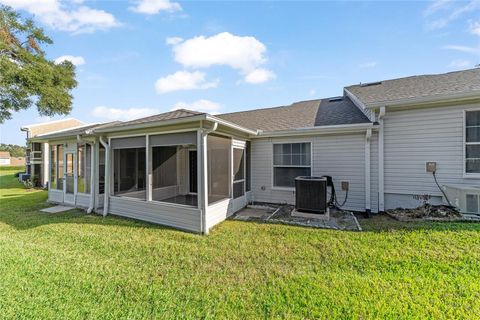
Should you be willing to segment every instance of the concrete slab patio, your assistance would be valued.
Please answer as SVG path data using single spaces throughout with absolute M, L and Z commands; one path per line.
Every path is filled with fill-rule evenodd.
M 332 209 L 331 208 L 329 217 L 319 216 L 318 218 L 293 216 L 292 213 L 295 207 L 288 205 L 277 206 L 273 205 L 263 206 L 255 205 L 253 206 L 248 206 L 235 214 L 231 219 L 245 221 L 252 221 L 270 223 L 277 223 L 302 226 L 307 227 L 342 230 L 361 231 L 361 228 L 356 218 L 352 212 Z

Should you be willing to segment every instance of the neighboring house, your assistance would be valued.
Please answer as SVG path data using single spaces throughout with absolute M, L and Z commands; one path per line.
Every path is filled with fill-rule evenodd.
M 301 175 L 332 176 L 340 203 L 346 198 L 344 209 L 363 212 L 378 212 L 397 207 L 412 207 L 420 205 L 427 194 L 433 204 L 442 202 L 442 193 L 428 169 L 435 168 L 439 185 L 480 191 L 480 68 L 445 74 L 411 77 L 346 87 L 342 97 L 298 102 L 288 106 L 231 113 L 214 116 L 189 110 L 178 110 L 131 121 L 92 125 L 56 133 L 39 135 L 31 141 L 50 144 L 51 154 L 49 197 L 50 202 L 64 203 L 105 214 L 113 214 L 163 224 L 190 231 L 208 233 L 209 229 L 250 202 L 294 203 L 294 178 Z M 469 193 L 466 197 L 472 211 L 478 210 L 479 197 Z
M 10 153 L 7 151 L 0 151 L 0 166 L 10 166 Z
M 27 147 L 25 163 L 26 167 L 26 172 L 36 181 L 38 186 L 46 187 L 48 181 L 49 159 L 49 154 L 48 143 L 33 142 L 32 139 L 39 135 L 60 131 L 77 127 L 84 125 L 84 123 L 71 117 L 70 119 L 66 119 L 47 122 L 22 126 L 21 130 L 26 132 Z

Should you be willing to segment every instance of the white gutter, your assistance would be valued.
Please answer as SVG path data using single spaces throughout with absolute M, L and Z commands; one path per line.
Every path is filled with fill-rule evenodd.
M 200 156 L 202 157 L 202 162 L 201 176 L 200 183 L 202 183 L 201 193 L 201 232 L 206 235 L 209 231 L 207 225 L 206 217 L 208 205 L 208 189 L 207 172 L 208 168 L 207 149 L 207 135 L 218 129 L 218 122 L 214 122 L 212 128 L 199 130 L 199 138 L 201 142 L 201 146 L 197 146 L 197 150 L 201 150 Z
M 362 132 L 368 129 L 375 129 L 378 127 L 373 123 L 363 123 L 359 124 L 335 125 L 327 126 L 309 127 L 278 131 L 259 131 L 257 138 L 270 137 L 284 136 L 301 135 L 322 134 L 341 133 L 358 132 Z M 256 138 L 255 136 L 251 138 Z
M 220 124 L 236 130 L 242 131 L 251 135 L 257 135 L 259 131 L 246 128 L 233 123 L 214 116 L 208 115 L 206 116 L 206 120 L 214 122 L 216 125 Z
M 369 216 L 371 211 L 371 173 L 370 159 L 371 153 L 371 143 L 372 129 L 367 129 L 365 139 L 365 198 L 365 208 L 367 216 Z
M 380 126 L 379 130 L 378 147 L 378 179 L 379 197 L 378 202 L 379 200 L 379 212 L 384 212 L 384 195 L 385 197 L 384 190 L 384 117 L 386 112 L 386 108 L 384 105 L 380 110 L 378 117 L 379 126 Z
M 111 153 L 110 145 L 103 140 L 103 137 L 100 136 L 99 140 L 102 145 L 105 149 L 105 175 L 104 196 L 104 204 L 103 217 L 107 216 L 109 207 L 110 182 L 110 151 Z

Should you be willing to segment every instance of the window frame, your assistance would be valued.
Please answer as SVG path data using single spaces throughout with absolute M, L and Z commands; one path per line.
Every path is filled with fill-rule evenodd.
M 466 150 L 468 145 L 480 145 L 480 142 L 468 142 L 466 141 L 467 137 L 467 128 L 466 124 L 467 120 L 467 113 L 470 112 L 480 111 L 480 108 L 472 108 L 470 109 L 464 109 L 463 112 L 463 178 L 465 178 L 480 179 L 480 172 L 476 173 L 468 173 L 466 170 L 466 163 L 467 159 L 466 154 Z
M 313 169 L 313 144 L 312 140 L 303 140 L 299 141 L 291 140 L 287 140 L 279 142 L 272 142 L 271 147 L 272 156 L 271 157 L 271 190 L 280 190 L 291 191 L 295 190 L 295 187 L 275 186 L 275 167 L 286 168 L 310 168 L 310 175 L 312 175 Z M 310 147 L 310 165 L 275 165 L 274 163 L 275 152 L 274 154 L 275 145 L 294 144 L 301 144 L 304 143 L 308 143 Z

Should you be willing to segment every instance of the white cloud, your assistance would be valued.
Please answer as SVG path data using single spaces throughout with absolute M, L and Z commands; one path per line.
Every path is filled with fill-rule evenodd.
M 276 78 L 276 75 L 272 72 L 266 69 L 260 68 L 258 68 L 248 73 L 245 77 L 245 82 L 253 84 L 257 84 L 266 82 L 275 78 Z
M 188 103 L 186 102 L 177 102 L 172 110 L 183 109 L 187 109 L 201 112 L 205 112 L 211 114 L 218 114 L 223 105 L 220 104 L 209 100 L 201 99 L 196 101 Z
M 370 61 L 362 63 L 361 63 L 357 66 L 360 68 L 373 68 L 377 66 L 377 62 L 375 61 Z
M 63 62 L 64 61 L 70 61 L 73 65 L 78 66 L 85 64 L 85 60 L 84 58 L 80 56 L 65 55 L 60 57 L 54 60 L 55 64 L 59 64 Z
M 35 16 L 40 22 L 51 28 L 74 33 L 78 33 L 93 32 L 97 30 L 104 30 L 121 25 L 112 14 L 102 10 L 93 9 L 87 6 L 83 5 L 81 1 L 60 2 L 60 0 L 0 0 L 0 3 L 10 6 L 17 10 L 24 10 Z
M 181 64 L 185 67 L 198 68 L 207 68 L 216 65 L 224 65 L 240 71 L 242 75 L 246 77 L 256 71 L 251 78 L 262 73 L 263 77 L 269 79 L 273 79 L 273 72 L 263 69 L 259 69 L 260 66 L 267 62 L 266 53 L 267 49 L 265 45 L 254 37 L 248 36 L 237 36 L 227 32 L 223 32 L 209 37 L 199 36 L 183 41 L 177 41 L 180 39 L 175 39 L 176 44 L 172 44 L 175 58 L 175 61 Z M 262 70 L 261 72 L 255 70 Z
M 462 60 L 458 59 L 460 60 L 455 60 L 451 61 L 449 65 L 447 66 L 450 68 L 457 69 L 468 68 L 472 66 L 472 65 L 471 61 L 467 60 Z
M 480 54 L 480 47 L 475 47 L 459 45 L 448 45 L 444 47 L 444 49 L 448 49 L 463 52 L 465 53 Z
M 474 22 L 470 21 L 470 27 L 469 29 L 471 34 L 475 35 L 480 36 L 480 21 L 478 21 Z
M 212 81 L 207 81 L 205 78 L 205 73 L 198 71 L 193 72 L 183 71 L 176 71 L 175 73 L 161 78 L 156 81 L 155 86 L 156 91 L 161 94 L 169 92 L 181 90 L 202 89 L 206 89 L 216 87 L 218 86 L 218 80 Z
M 436 1 L 431 5 L 424 11 L 424 15 L 429 16 L 435 16 L 432 20 L 427 21 L 427 26 L 430 30 L 441 29 L 447 26 L 451 22 L 458 19 L 466 14 L 476 11 L 480 8 L 480 0 L 471 0 L 466 2 L 464 1 Z M 434 15 L 442 8 L 443 15 L 438 15 L 440 14 Z
M 184 40 L 180 37 L 170 37 L 166 38 L 166 44 L 169 45 L 175 45 L 183 41 Z
M 152 15 L 157 14 L 162 11 L 171 12 L 181 11 L 182 9 L 179 3 L 175 2 L 171 2 L 170 0 L 140 0 L 136 2 L 136 6 L 130 8 L 132 11 L 145 14 Z
M 93 109 L 91 114 L 95 117 L 110 120 L 110 121 L 119 120 L 125 121 L 148 116 L 160 113 L 159 109 L 151 108 L 128 108 L 126 109 L 114 108 L 103 106 L 98 106 Z

